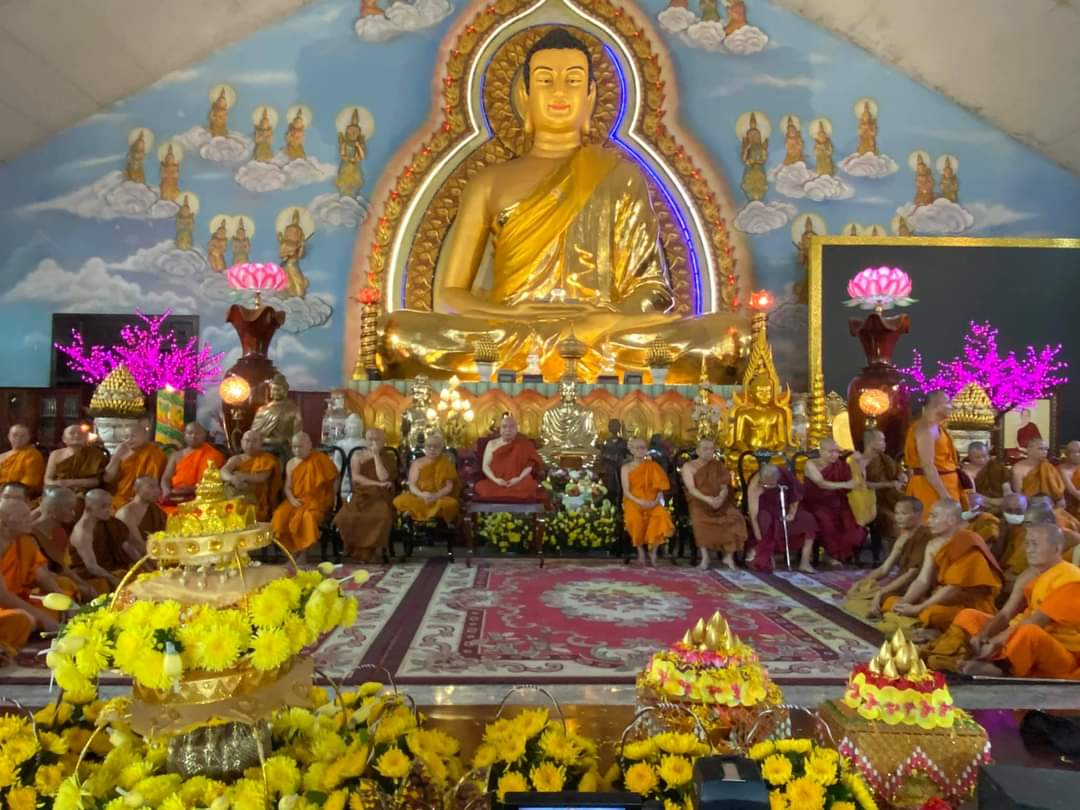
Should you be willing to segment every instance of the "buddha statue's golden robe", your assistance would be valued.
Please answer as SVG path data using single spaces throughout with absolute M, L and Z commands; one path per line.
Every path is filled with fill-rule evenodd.
M 545 379 L 556 380 L 564 369 L 556 344 L 572 332 L 590 348 L 577 365 L 580 377 L 593 381 L 602 363 L 603 342 L 608 341 L 623 369 L 645 370 L 648 345 L 659 336 L 676 350 L 690 346 L 711 346 L 722 339 L 730 326 L 741 325 L 744 319 L 730 312 L 686 320 L 671 312 L 673 298 L 658 238 L 659 226 L 650 203 L 647 183 L 639 168 L 613 150 L 585 145 L 522 199 L 500 210 L 494 218 L 488 240 L 489 259 L 478 270 L 471 292 L 479 299 L 506 307 L 560 300 L 560 289 L 567 300 L 591 304 L 595 309 L 575 319 L 502 319 L 401 310 L 392 313 L 386 328 L 389 357 L 407 373 L 411 364 L 423 369 L 453 372 L 471 368 L 475 342 L 483 336 L 498 347 L 499 366 L 521 370 L 535 340 Z

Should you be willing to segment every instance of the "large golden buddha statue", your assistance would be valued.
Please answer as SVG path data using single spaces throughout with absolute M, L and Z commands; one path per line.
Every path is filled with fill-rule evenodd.
M 427 370 L 441 375 L 472 370 L 476 344 L 496 345 L 499 367 L 523 370 L 530 348 L 538 349 L 545 380 L 557 380 L 564 370 L 556 345 L 572 331 L 589 348 L 578 364 L 579 377 L 592 382 L 601 368 L 606 343 L 622 369 L 646 371 L 649 346 L 659 338 L 672 346 L 676 360 L 697 348 L 698 358 L 686 357 L 694 370 L 700 365 L 700 354 L 726 338 L 732 348 L 731 331 L 746 322 L 733 311 L 684 319 L 677 314 L 647 180 L 638 165 L 612 145 L 585 145 L 597 92 L 589 46 L 563 28 L 548 31 L 528 49 L 514 94 L 528 138 L 525 152 L 507 161 L 484 167 L 464 183 L 456 218 L 439 255 L 434 284 L 434 312 L 396 310 L 384 329 L 386 359 L 397 377 Z

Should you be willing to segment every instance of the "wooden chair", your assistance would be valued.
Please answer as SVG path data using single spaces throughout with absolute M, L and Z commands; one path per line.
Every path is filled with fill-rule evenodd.
M 348 458 L 340 447 L 328 445 L 319 445 L 314 449 L 336 459 L 339 463 L 339 473 L 336 485 L 332 508 L 327 513 L 319 528 L 319 537 L 320 555 L 323 561 L 329 560 L 332 553 L 334 563 L 341 563 L 343 556 L 344 548 L 342 539 L 339 532 L 333 524 L 333 520 L 342 505 L 342 485 L 344 478 L 348 473 Z
M 448 562 L 453 563 L 455 559 L 453 546 L 455 539 L 460 535 L 461 514 L 456 521 L 451 524 L 438 518 L 424 521 L 415 521 L 405 515 L 402 520 L 403 530 L 401 534 L 403 543 L 402 561 L 408 560 L 411 556 L 415 546 L 434 545 L 445 542 Z M 455 465 L 459 470 L 459 484 L 461 479 L 460 470 L 460 456 L 454 448 L 447 448 L 444 452 L 449 453 L 455 460 Z M 407 490 L 408 470 L 406 468 L 401 485 L 401 491 Z M 413 460 L 423 452 L 412 453 Z

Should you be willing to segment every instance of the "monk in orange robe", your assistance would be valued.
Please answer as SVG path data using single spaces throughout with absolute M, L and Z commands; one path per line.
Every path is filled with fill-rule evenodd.
M 506 415 L 500 424 L 499 436 L 487 442 L 484 449 L 482 464 L 484 478 L 477 482 L 474 489 L 474 499 L 480 501 L 526 503 L 548 503 L 547 494 L 539 484 L 544 465 L 533 444 L 528 438 L 520 435 L 516 421 L 512 416 Z
M 990 537 L 984 537 L 1002 570 L 1006 593 L 1010 591 L 1017 579 L 1028 567 L 1025 549 L 1026 530 L 1025 525 L 1025 516 L 1028 512 L 1028 500 L 1022 495 L 1010 492 L 1001 499 L 1002 515 L 998 531 Z
M 1060 530 L 1051 523 L 1028 525 L 1024 545 L 1029 566 L 1017 581 L 1012 595 L 996 614 L 967 608 L 957 615 L 948 631 L 927 650 L 929 663 L 932 668 L 954 669 L 972 675 L 1080 679 L 1080 567 L 1061 560 L 1064 539 Z
M 141 558 L 141 550 L 131 542 L 131 534 L 127 525 L 113 515 L 112 498 L 108 492 L 99 489 L 87 492 L 83 514 L 72 531 L 71 544 L 76 554 L 73 569 L 81 579 L 91 584 L 100 594 L 114 589 L 133 564 Z
M 723 459 L 717 458 L 715 442 L 709 438 L 698 441 L 696 460 L 686 461 L 681 470 L 695 542 L 701 554 L 700 570 L 709 570 L 711 549 L 721 552 L 723 566 L 735 570 L 735 553 L 743 551 L 748 535 L 746 520 L 734 502 L 732 476 Z
M 910 427 L 905 443 L 904 451 L 905 463 L 911 474 L 906 491 L 907 495 L 919 498 L 924 507 L 924 520 L 928 519 L 933 504 L 940 499 L 951 499 L 963 503 L 957 453 L 945 425 L 951 410 L 951 401 L 943 391 L 936 391 L 929 394 L 921 417 Z
M 945 631 L 962 608 L 973 608 L 991 613 L 995 608 L 995 601 L 1003 586 L 1000 567 L 982 538 L 968 529 L 963 528 L 962 508 L 957 500 L 943 499 L 933 505 L 928 523 L 933 538 L 927 545 L 922 570 L 902 597 L 896 601 L 886 600 L 885 608 L 899 616 L 917 618 L 919 623 L 930 631 Z
M 42 455 L 31 443 L 31 436 L 28 428 L 19 424 L 13 424 L 8 431 L 8 439 L 12 449 L 0 454 L 0 484 L 19 483 L 25 488 L 30 499 L 35 499 L 40 495 L 44 485 L 45 461 Z
M 269 522 L 277 505 L 282 485 L 281 466 L 277 458 L 271 453 L 264 451 L 262 433 L 256 430 L 248 430 L 241 438 L 241 453 L 230 458 L 221 470 L 221 479 L 231 487 L 234 493 L 255 502 L 257 519 L 263 522 Z
M 441 434 L 434 432 L 425 437 L 424 454 L 410 465 L 408 480 L 408 491 L 400 494 L 392 501 L 396 510 L 415 521 L 425 521 L 440 519 L 449 525 L 456 521 L 460 508 L 457 496 L 458 480 L 455 460 L 445 453 L 445 442 Z
M 365 433 L 366 448 L 351 454 L 350 470 L 352 487 L 350 499 L 340 509 L 334 519 L 334 525 L 340 533 L 347 556 L 351 559 L 366 563 L 372 560 L 381 548 L 384 552 L 384 560 L 389 560 L 388 549 L 395 518 L 394 497 L 398 479 L 397 453 L 385 446 L 385 432 L 376 428 L 369 428 Z M 429 443 L 432 439 L 433 433 L 426 438 Z
M 53 451 L 48 457 L 45 473 L 45 486 L 63 486 L 78 494 L 83 494 L 91 489 L 101 487 L 102 475 L 107 462 L 107 454 L 100 445 L 90 445 L 88 441 L 89 429 L 87 425 L 68 425 L 62 435 L 63 447 Z
M 1055 507 L 1063 507 L 1066 490 L 1060 471 L 1048 460 L 1049 445 L 1044 439 L 1034 438 L 1026 445 L 1027 457 L 1013 466 L 1012 475 L 1012 489 L 1029 497 L 1039 494 L 1049 495 Z
M 207 431 L 198 422 L 191 422 L 185 428 L 185 448 L 174 452 L 169 458 L 161 479 L 161 486 L 165 502 L 162 507 L 169 513 L 175 512 L 176 505 L 194 499 L 195 489 L 209 463 L 213 463 L 219 470 L 225 463 L 224 454 L 207 442 L 208 436 Z
M 284 486 L 284 500 L 276 509 L 272 518 L 272 528 L 281 543 L 292 552 L 297 553 L 305 551 L 319 539 L 320 527 L 329 511 L 333 508 L 339 482 L 339 472 L 333 461 L 323 453 L 314 450 L 309 436 L 302 432 L 294 435 L 291 442 L 293 457 L 286 466 L 286 478 Z
M 1070 441 L 1065 448 L 1065 461 L 1058 467 L 1066 489 L 1065 496 L 1065 507 L 1069 514 L 1080 520 L 1080 441 Z
M 881 615 L 883 602 L 890 596 L 897 597 L 904 593 L 920 572 L 924 561 L 926 548 L 932 536 L 928 528 L 922 524 L 922 503 L 916 498 L 904 496 L 893 506 L 893 517 L 898 533 L 887 557 L 880 565 L 852 586 L 847 595 L 844 605 L 845 610 L 864 619 L 878 619 Z
M 986 501 L 982 495 L 973 491 L 965 492 L 967 508 L 962 511 L 962 518 L 964 522 L 964 527 L 979 535 L 990 546 L 1000 532 L 1002 521 L 999 517 L 986 511 Z
M 146 553 L 147 541 L 149 535 L 166 530 L 168 518 L 166 511 L 159 504 L 162 493 L 158 480 L 150 476 L 144 476 L 135 482 L 135 498 L 116 513 L 116 518 L 125 524 L 129 531 L 131 547 L 137 551 L 139 558 Z
M 33 536 L 28 533 L 31 526 L 31 512 L 26 503 L 13 499 L 4 499 L 0 504 L 0 655 L 13 656 L 24 646 L 35 629 L 45 632 L 54 632 L 59 626 L 52 614 L 31 599 L 31 593 L 60 591 L 60 585 L 49 571 L 47 559 L 42 555 Z
M 646 549 L 648 549 L 648 564 L 655 566 L 659 547 L 665 544 L 674 533 L 674 524 L 664 503 L 663 494 L 671 489 L 670 481 L 661 466 L 647 456 L 647 446 L 643 438 L 636 437 L 630 440 L 628 448 L 633 459 L 623 465 L 621 471 L 621 481 L 624 495 L 623 504 L 624 525 L 633 545 L 637 548 L 639 565 L 646 565 Z
M 77 521 L 77 512 L 82 505 L 75 493 L 68 488 L 47 485 L 43 493 L 35 519 L 32 524 L 30 531 L 48 562 L 49 568 L 63 587 L 63 591 L 72 597 L 76 589 L 83 598 L 91 599 L 98 594 L 90 584 L 82 580 L 72 568 L 72 552 L 67 528 Z
M 134 486 L 137 479 L 149 474 L 160 480 L 168 462 L 162 450 L 150 441 L 149 423 L 145 420 L 140 420 L 132 429 L 130 437 L 120 445 L 111 457 L 103 475 L 104 482 L 111 486 L 113 494 L 113 509 L 118 510 L 135 497 Z
M 989 510 L 995 513 L 1001 510 L 1001 502 L 1005 495 L 1012 491 L 1010 475 L 1006 466 L 991 456 L 988 446 L 982 442 L 977 441 L 969 444 L 967 454 L 961 466 L 962 470 L 972 483 L 975 492 L 982 495 Z

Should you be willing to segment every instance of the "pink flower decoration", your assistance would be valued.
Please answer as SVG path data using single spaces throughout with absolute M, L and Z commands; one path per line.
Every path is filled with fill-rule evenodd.
M 226 272 L 227 281 L 234 289 L 254 291 L 276 291 L 284 289 L 288 282 L 285 272 L 281 267 L 273 263 L 253 263 L 249 262 L 232 266 Z
M 883 266 L 875 268 L 866 268 L 848 281 L 847 291 L 852 298 L 844 303 L 849 306 L 859 306 L 864 309 L 878 309 L 887 310 L 897 306 L 908 306 L 916 301 L 911 298 L 912 284 L 909 276 L 902 269 Z

